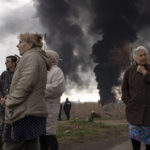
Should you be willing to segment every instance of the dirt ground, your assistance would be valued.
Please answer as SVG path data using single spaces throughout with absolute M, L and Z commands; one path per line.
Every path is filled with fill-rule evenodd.
M 60 150 L 71 150 L 69 149 L 74 150 L 131 150 L 126 147 L 130 147 L 130 142 L 128 140 L 128 136 L 126 135 L 125 137 L 125 135 L 121 137 L 110 138 L 101 140 L 97 138 L 96 138 L 94 142 L 94 139 L 91 141 L 88 140 L 83 143 L 78 142 L 78 143 L 74 141 L 73 143 L 73 141 L 68 144 L 64 145 L 62 145 L 60 146 Z M 121 145 L 119 144 L 123 144 L 123 147 L 127 148 L 125 149 L 121 149 L 123 148 L 119 149 L 114 147 L 119 146 Z M 128 143 L 127 145 L 126 143 L 127 141 Z M 125 143 L 125 146 L 124 144 Z
M 124 119 L 122 120 L 96 120 L 93 122 L 103 122 L 104 124 L 113 125 L 127 125 L 128 124 L 126 120 Z
M 94 122 L 101 122 L 105 124 L 112 125 L 125 125 L 125 128 L 123 129 L 111 130 L 106 128 L 103 129 L 104 132 L 101 133 L 101 135 L 92 136 L 92 138 L 90 137 L 81 137 L 77 139 L 68 139 L 68 140 L 64 142 L 65 141 L 59 143 L 59 150 L 132 150 L 131 144 L 129 140 L 128 139 L 128 131 L 127 122 L 125 119 L 125 110 L 124 112 L 125 107 L 124 105 L 110 104 L 103 108 L 101 108 L 96 104 L 91 104 L 86 103 L 88 104 L 80 104 L 73 105 L 72 110 L 71 119 L 75 118 L 79 116 L 85 118 L 90 114 L 88 113 L 92 111 L 90 110 L 94 110 L 96 112 L 101 114 L 100 116 L 106 120 L 99 119 L 100 120 L 94 120 Z M 109 120 L 105 118 L 109 118 L 109 117 L 112 119 L 114 118 L 115 120 Z M 63 120 L 65 120 L 65 116 L 64 119 L 62 116 Z M 123 118 L 122 119 L 122 120 L 119 119 Z
M 123 137 L 121 137 L 112 139 L 97 141 L 98 142 L 93 142 L 81 145 L 74 148 L 71 150 L 132 150 L 132 146 L 129 139 L 128 140 L 127 136 Z M 145 145 L 143 144 L 142 143 L 141 150 L 145 150 Z
M 127 139 L 126 135 L 125 137 L 123 137 L 108 139 L 102 140 L 95 142 L 84 144 L 73 149 L 71 150 L 111 150 L 114 146 L 119 144 L 122 143 L 127 140 Z M 123 149 L 118 149 L 121 150 Z
M 92 150 L 131 150 L 128 148 L 126 148 L 131 146 L 129 141 L 128 138 L 128 130 L 125 131 L 119 135 L 117 135 L 118 133 L 112 135 L 108 133 L 107 132 L 103 139 L 101 134 L 94 137 L 91 138 L 93 139 L 86 137 L 88 138 L 81 139 L 83 140 L 77 139 L 70 139 L 64 143 L 59 143 L 59 150 Z M 127 124 L 126 120 L 102 120 L 100 121 L 106 124 L 113 125 L 127 125 Z M 123 143 L 125 143 L 125 148 L 127 149 L 112 149 L 116 146 L 118 146 Z M 98 120 L 94 122 L 99 122 L 99 120 Z M 127 145 L 126 142 L 128 143 Z
M 98 139 L 98 136 L 96 139 L 96 137 L 90 141 L 85 139 L 85 141 L 80 143 L 79 141 L 70 141 L 69 143 L 69 140 L 67 145 L 67 143 L 63 145 L 60 145 L 60 150 L 132 150 L 132 146 L 130 140 L 128 138 L 128 133 L 126 133 L 123 135 L 118 137 L 114 137 L 105 139 Z M 141 148 L 141 150 L 145 150 L 145 146 L 144 143 L 142 143 Z

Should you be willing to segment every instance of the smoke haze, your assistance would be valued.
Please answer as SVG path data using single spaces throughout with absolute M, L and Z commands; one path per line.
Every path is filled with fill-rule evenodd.
M 83 0 L 85 1 L 77 0 L 36 0 L 36 7 L 38 12 L 37 15 L 40 19 L 42 24 L 46 31 L 47 35 L 47 43 L 50 49 L 57 50 L 63 60 L 62 64 L 62 68 L 66 75 L 69 80 L 79 85 L 88 85 L 88 81 L 84 82 L 78 72 L 87 72 L 92 69 L 92 64 L 90 54 L 92 54 L 92 58 L 96 65 L 94 69 L 95 74 L 102 103 L 104 104 L 116 100 L 112 92 L 112 86 L 117 86 L 121 83 L 118 80 L 122 69 L 124 69 L 129 63 L 129 53 L 136 40 L 140 33 L 145 31 L 145 29 L 149 27 L 150 23 L 150 10 L 149 12 L 150 1 L 146 0 Z M 126 63 L 121 64 L 122 60 L 117 58 L 123 58 L 124 55 Z

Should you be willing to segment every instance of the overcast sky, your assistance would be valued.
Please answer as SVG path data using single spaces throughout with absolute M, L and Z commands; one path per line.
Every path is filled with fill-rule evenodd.
M 36 17 L 36 11 L 34 7 L 33 6 L 33 2 L 30 0 L 1 0 L 0 3 L 0 54 L 0 73 L 5 70 L 5 57 L 9 55 L 19 54 L 16 46 L 18 42 L 18 41 L 17 37 L 20 32 L 44 32 L 39 22 L 38 17 Z
M 39 20 L 38 16 L 36 16 L 36 10 L 33 4 L 32 0 L 0 0 L 0 73 L 1 73 L 6 69 L 5 66 L 5 60 L 6 56 L 15 54 L 19 55 L 18 50 L 16 46 L 18 42 L 17 36 L 22 32 L 36 32 L 45 33 L 45 32 Z M 69 92 L 68 90 L 66 95 L 65 93 L 62 98 L 63 102 L 65 99 L 67 95 L 71 100 L 76 101 L 79 99 L 83 102 L 84 101 L 97 101 L 99 98 L 98 91 L 96 88 L 97 84 L 95 80 L 95 76 L 93 72 L 91 70 L 91 79 L 90 79 L 92 83 L 90 87 L 88 89 L 84 90 L 79 89 L 79 92 L 75 89 L 71 89 Z M 90 95 L 89 93 L 90 90 Z

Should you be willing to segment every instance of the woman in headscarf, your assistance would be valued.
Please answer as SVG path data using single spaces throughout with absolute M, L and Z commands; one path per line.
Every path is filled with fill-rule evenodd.
M 51 61 L 52 65 L 51 69 L 48 71 L 47 76 L 47 81 L 46 86 L 45 97 L 47 105 L 48 111 L 48 116 L 46 122 L 46 135 L 41 136 L 40 139 L 40 144 L 41 150 L 58 150 L 58 142 L 56 136 L 57 122 L 59 113 L 60 105 L 60 98 L 65 89 L 64 75 L 62 71 L 58 66 L 59 56 L 57 52 L 52 50 L 49 50 L 46 52 L 49 57 Z

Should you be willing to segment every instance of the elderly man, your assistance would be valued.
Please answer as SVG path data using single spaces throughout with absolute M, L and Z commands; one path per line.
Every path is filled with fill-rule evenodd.
M 10 86 L 13 75 L 17 64 L 16 65 L 17 61 L 17 58 L 14 56 L 7 56 L 6 59 L 5 63 L 6 67 L 7 70 L 3 72 L 2 73 L 0 79 L 1 83 L 0 88 L 0 104 L 1 102 L 0 107 L 0 149 L 2 149 L 2 136 L 4 125 L 4 117 L 5 113 L 4 112 L 5 110 L 3 104 L 4 106 L 5 100 L 6 99 L 10 89 Z
M 58 53 L 52 50 L 50 50 L 46 52 L 49 57 L 50 57 L 52 65 L 51 69 L 47 74 L 47 80 L 45 96 L 47 104 L 48 112 L 48 117 L 46 121 L 46 135 L 41 136 L 40 138 L 40 142 L 41 150 L 49 150 L 50 147 L 50 150 L 58 150 L 58 144 L 56 136 L 57 121 L 60 107 L 60 98 L 65 89 L 64 75 L 62 71 L 57 65 L 58 65 L 59 57 Z
M 129 137 L 131 138 L 133 150 L 140 150 L 141 142 L 144 142 L 146 145 L 146 150 L 150 150 L 150 66 L 148 63 L 148 52 L 146 48 L 142 46 L 140 46 L 133 50 L 133 56 L 135 63 L 127 69 L 124 75 L 124 77 L 122 85 L 122 99 L 123 101 L 126 105 L 126 116 L 129 123 Z

